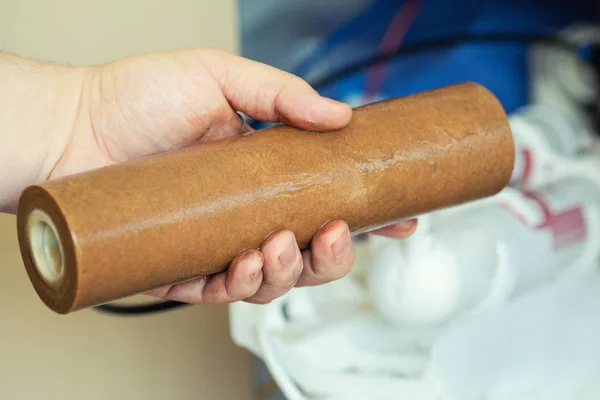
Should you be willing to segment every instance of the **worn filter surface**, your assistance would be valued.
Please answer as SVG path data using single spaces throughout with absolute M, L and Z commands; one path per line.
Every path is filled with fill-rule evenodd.
M 356 108 L 349 127 L 335 133 L 312 133 L 284 126 L 104 168 L 28 187 L 21 197 L 18 213 L 18 229 L 21 251 L 29 277 L 42 300 L 56 312 L 65 313 L 115 300 L 163 286 L 223 271 L 241 250 L 258 247 L 271 232 L 285 228 L 295 232 L 300 247 L 306 247 L 314 234 L 328 220 L 342 217 L 356 234 L 400 219 L 496 194 L 507 184 L 512 172 L 514 156 L 513 142 L 506 115 L 496 98 L 486 89 L 476 84 L 466 83 Z

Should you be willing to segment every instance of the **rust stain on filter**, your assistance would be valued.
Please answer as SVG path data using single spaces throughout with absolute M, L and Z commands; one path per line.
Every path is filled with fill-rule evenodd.
M 21 196 L 18 213 L 18 230 L 21 253 L 31 282 L 44 303 L 57 313 L 65 313 L 115 300 L 163 286 L 223 271 L 241 250 L 258 247 L 271 232 L 284 228 L 294 231 L 300 247 L 306 247 L 314 234 L 326 221 L 337 217 L 346 220 L 355 234 L 404 218 L 493 195 L 507 185 L 513 168 L 514 146 L 506 114 L 495 97 L 484 87 L 470 82 L 368 105 L 355 109 L 351 124 L 345 129 L 332 133 L 312 133 L 285 126 L 279 126 L 252 134 L 200 145 L 83 173 L 28 187 Z

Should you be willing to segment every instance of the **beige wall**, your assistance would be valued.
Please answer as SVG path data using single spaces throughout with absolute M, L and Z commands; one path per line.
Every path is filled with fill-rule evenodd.
M 243 400 L 250 398 L 250 358 L 247 352 L 233 346 L 229 337 L 226 307 L 193 307 L 149 317 L 117 318 L 103 315 L 93 311 L 85 311 L 66 316 L 58 316 L 47 310 L 38 299 L 28 281 L 18 253 L 14 217 L 0 214 L 0 399 L 91 400 L 109 399 L 146 400 L 228 399 Z M 78 64 L 99 63 L 131 54 L 204 45 L 219 46 L 233 51 L 237 49 L 236 11 L 235 0 L 56 0 L 1 0 L 0 5 L 0 48 L 26 56 Z
M 1 0 L 0 5 L 0 48 L 27 56 L 60 62 L 79 64 L 95 64 L 133 54 L 206 45 L 217 46 L 236 51 L 237 44 L 236 0 L 25 0 Z

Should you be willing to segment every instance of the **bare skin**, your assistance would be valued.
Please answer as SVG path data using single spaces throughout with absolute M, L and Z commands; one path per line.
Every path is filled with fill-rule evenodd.
M 246 133 L 249 129 L 236 112 L 242 112 L 257 120 L 282 121 L 292 126 L 324 133 L 343 128 L 350 122 L 352 111 L 348 105 L 322 97 L 301 79 L 285 72 L 215 49 L 194 49 L 185 51 L 152 54 L 120 60 L 104 65 L 88 67 L 71 67 L 47 64 L 8 55 L 0 55 L 0 131 L 3 145 L 0 149 L 0 211 L 15 212 L 19 192 L 29 184 L 200 143 Z M 237 257 L 226 272 L 203 279 L 153 290 L 150 295 L 191 303 L 228 303 L 238 301 L 266 303 L 284 294 L 295 286 L 318 285 L 346 276 L 354 261 L 353 247 L 347 223 L 335 219 L 326 225 L 315 236 L 309 249 L 301 252 L 291 231 L 280 231 L 270 236 L 259 250 L 249 250 Z M 406 238 L 416 229 L 416 220 L 382 228 L 374 233 L 397 238 Z

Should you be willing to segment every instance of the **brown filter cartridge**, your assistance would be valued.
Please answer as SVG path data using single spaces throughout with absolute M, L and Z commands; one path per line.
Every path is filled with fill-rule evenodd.
M 306 248 L 319 228 L 330 219 L 345 219 L 355 234 L 423 213 L 496 194 L 507 185 L 513 168 L 514 146 L 506 115 L 497 99 L 485 87 L 472 83 L 465 83 L 356 108 L 349 127 L 333 133 L 316 133 L 280 126 L 246 135 L 195 146 L 71 176 L 27 187 L 20 200 L 18 214 L 18 231 L 21 253 L 30 279 L 45 304 L 60 314 L 108 302 L 163 286 L 223 271 L 242 250 L 259 247 L 268 235 L 280 229 L 292 229 L 301 248 Z

